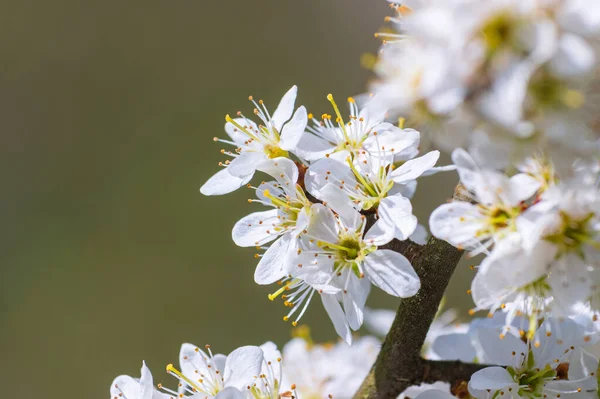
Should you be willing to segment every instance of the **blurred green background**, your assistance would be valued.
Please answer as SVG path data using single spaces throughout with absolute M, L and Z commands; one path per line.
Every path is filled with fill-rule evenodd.
M 242 109 L 251 114 L 247 95 L 263 98 L 272 110 L 291 84 L 299 85 L 299 101 L 316 114 L 331 112 L 325 97 L 329 91 L 341 99 L 364 91 L 370 75 L 358 62 L 362 53 L 375 52 L 379 43 L 372 37 L 389 11 L 384 0 L 284 0 L 238 1 L 197 0 L 95 1 L 56 0 L 0 3 L 1 84 L 0 89 L 0 172 L 2 176 L 0 258 L 0 381 L 6 394 L 53 399 L 72 397 L 106 399 L 112 378 L 123 373 L 138 376 L 141 360 L 146 359 L 158 382 L 174 385 L 175 381 L 164 373 L 164 364 L 177 361 L 180 343 L 211 344 L 217 351 L 228 352 L 238 346 L 273 340 L 281 345 L 289 338 L 291 325 L 283 322 L 284 306 L 266 299 L 272 288 L 253 284 L 254 250 L 234 247 L 229 234 L 236 220 L 260 208 L 245 201 L 253 193 L 246 189 L 225 197 L 202 197 L 197 189 L 218 167 L 220 145 L 213 143 L 212 136 L 223 135 L 223 115 Z M 424 179 L 414 203 L 422 223 L 436 204 L 451 196 L 455 174 Z M 318 340 L 335 339 L 335 332 L 317 300 L 303 319 Z M 449 305 L 470 306 L 465 292 L 470 280 L 469 269 L 462 267 L 450 289 Z M 395 307 L 397 300 L 374 290 L 368 304 L 373 307 Z

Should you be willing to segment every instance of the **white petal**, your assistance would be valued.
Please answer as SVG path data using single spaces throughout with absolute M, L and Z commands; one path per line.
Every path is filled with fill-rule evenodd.
M 394 226 L 395 230 L 395 237 L 399 240 L 405 240 L 414 233 L 417 226 L 417 218 L 412 213 L 412 206 L 409 200 L 399 195 L 389 196 L 381 200 L 378 209 L 378 215 L 388 223 Z
M 428 242 L 429 238 L 429 234 L 426 229 L 424 225 L 418 224 L 416 228 L 414 233 L 409 237 L 409 239 L 417 244 L 421 245 L 425 245 Z
M 203 372 L 205 368 L 204 366 L 205 362 L 203 359 L 207 359 L 208 358 L 204 351 L 196 346 L 192 344 L 188 343 L 183 343 L 180 349 L 179 356 L 179 362 L 182 374 L 189 378 L 194 376 L 197 368 L 195 365 L 202 365 L 203 369 L 199 371 Z
M 559 394 L 562 399 L 594 399 L 598 398 L 598 392 L 597 394 L 598 384 L 596 377 L 590 377 L 582 380 L 568 381 L 570 380 L 560 380 L 550 381 L 544 386 L 544 391 L 548 397 L 557 397 Z M 571 372 L 569 367 L 569 369 L 569 379 Z
M 338 214 L 344 227 L 348 228 L 354 231 L 358 229 L 362 222 L 361 215 L 354 207 L 347 194 L 332 184 L 326 184 L 321 190 L 322 199 L 326 205 Z
M 152 399 L 154 390 L 153 383 L 153 379 L 152 375 L 150 371 L 144 361 L 141 370 L 141 376 L 139 381 L 141 390 L 140 391 L 140 399 Z
M 276 344 L 270 341 L 268 341 L 261 345 L 260 344 L 260 348 L 263 352 L 264 359 L 268 362 L 269 360 L 273 363 L 277 362 L 277 358 L 281 358 L 281 353 L 278 349 Z
M 570 358 L 570 362 L 568 375 L 570 380 L 576 380 L 583 379 L 590 376 L 592 373 L 596 374 L 598 367 L 598 360 L 594 356 L 587 352 L 583 349 L 578 347 L 573 352 Z
M 452 159 L 453 163 L 457 166 L 460 179 L 461 183 L 469 190 L 473 192 L 478 182 L 477 174 L 478 174 L 479 167 L 473 158 L 468 152 L 461 148 L 456 148 L 452 153 Z
M 280 221 L 277 216 L 279 211 L 276 209 L 273 210 L 253 213 L 243 218 L 234 225 L 232 232 L 232 238 L 236 245 L 244 247 L 260 246 L 277 238 L 280 235 L 274 231 L 275 227 L 279 225 Z
M 291 159 L 283 157 L 277 157 L 279 158 L 269 159 L 262 162 L 257 166 L 257 169 L 272 176 L 281 185 L 287 190 L 295 190 L 295 185 L 297 182 L 299 173 L 296 164 Z
M 554 72 L 562 76 L 568 77 L 580 75 L 589 72 L 594 65 L 595 61 L 595 56 L 593 48 L 582 38 L 570 33 L 563 33 L 560 38 L 558 46 L 558 51 L 551 61 L 551 66 Z
M 295 152 L 299 157 L 311 162 L 321 160 L 319 159 L 324 159 L 326 154 L 332 152 L 336 146 L 326 140 L 306 131 L 301 137 L 296 147 Z
M 257 284 L 266 285 L 273 283 L 284 277 L 286 274 L 286 268 L 288 264 L 288 259 L 294 238 L 289 234 L 284 234 L 283 236 L 272 244 L 263 255 L 259 263 L 256 268 L 254 275 L 254 279 Z
M 125 397 L 133 399 L 142 399 L 140 395 L 141 388 L 139 381 L 127 375 L 120 375 L 114 379 L 111 385 L 110 390 L 111 398 L 117 397 L 117 398 L 125 396 Z
M 308 226 L 310 222 L 310 207 L 308 210 L 305 206 L 298 214 L 296 222 L 296 226 L 294 230 L 294 235 L 297 236 L 301 234 Z
M 364 236 L 363 241 L 371 245 L 381 246 L 386 244 L 393 240 L 395 232 L 395 226 L 391 225 L 387 220 L 381 218 L 375 222 L 375 223 L 368 231 Z
M 229 137 L 236 143 L 240 146 L 247 142 L 250 137 L 238 129 L 233 123 L 227 122 L 225 125 L 225 130 Z M 258 128 L 254 122 L 250 120 L 243 118 L 233 118 L 234 122 L 248 130 L 251 134 L 255 134 Z
M 259 374 L 261 370 L 263 359 L 263 352 L 258 346 L 244 346 L 235 350 L 227 356 L 223 375 L 225 386 L 231 386 L 240 389 L 246 389 L 247 385 L 253 381 L 255 376 Z
M 337 230 L 337 225 L 335 217 L 332 211 L 328 208 L 321 204 L 315 204 L 311 206 L 311 220 L 308 228 L 310 235 L 315 237 L 320 240 L 331 243 L 336 243 L 338 239 Z
M 393 171 L 390 176 L 397 183 L 403 184 L 415 179 L 422 175 L 426 171 L 432 168 L 436 163 L 439 158 L 440 153 L 437 151 L 432 151 L 420 157 L 408 161 Z
M 289 274 L 304 281 L 312 286 L 318 286 L 329 285 L 331 282 L 334 259 L 324 256 L 316 257 L 311 253 L 304 251 L 299 255 L 296 250 L 292 255 L 290 266 Z
M 238 177 L 232 176 L 226 168 L 224 168 L 211 177 L 200 189 L 200 192 L 204 195 L 210 196 L 215 195 L 223 195 L 232 192 L 245 185 L 250 181 L 254 173 L 251 173 L 244 177 Z
M 386 336 L 390 329 L 396 314 L 396 312 L 391 310 L 383 309 L 376 309 L 364 308 L 364 321 L 367 329 L 376 334 L 383 337 Z
M 348 187 L 354 187 L 357 183 L 356 179 L 347 164 L 341 161 L 337 161 L 331 157 L 318 160 L 309 167 L 305 175 L 305 186 L 307 191 L 320 200 L 326 200 L 322 191 L 326 186 L 332 183 L 335 178 L 336 186 L 339 191 L 343 191 L 339 187 L 337 182 L 343 180 Z
M 484 390 L 490 390 L 495 391 L 510 387 L 516 387 L 517 385 L 512 378 L 507 370 L 501 367 L 488 367 L 473 374 L 469 383 L 469 392 L 472 388 L 477 391 Z
M 237 388 L 233 387 L 226 387 L 215 396 L 214 399 L 244 399 L 246 398 L 244 394 Z M 201 394 L 201 398 L 205 396 L 205 394 Z
M 343 304 L 346 317 L 350 327 L 354 330 L 358 330 L 361 326 L 363 322 L 364 314 L 363 309 L 370 290 L 371 283 L 366 279 L 360 279 L 353 275 L 350 278 L 349 285 L 346 293 L 342 293 Z M 353 273 L 351 270 L 349 273 Z
M 529 199 L 540 189 L 541 183 L 531 176 L 523 173 L 520 173 L 515 175 L 510 178 L 510 197 L 509 204 L 516 206 L 521 202 Z
M 465 202 L 459 201 L 449 203 L 441 205 L 432 212 L 429 222 L 432 235 L 440 239 L 447 241 L 455 247 L 462 246 L 468 250 L 475 249 L 477 245 L 474 240 L 478 231 L 484 226 L 478 221 L 482 218 L 476 205 Z
M 382 123 L 372 129 L 377 132 L 377 136 L 372 134 L 368 136 L 363 145 L 366 151 L 370 153 L 374 156 L 378 156 L 381 150 L 386 150 L 385 157 L 389 156 L 389 152 L 393 150 L 394 156 L 394 161 L 405 161 L 413 158 L 418 155 L 418 148 L 420 139 L 420 135 L 418 131 L 411 129 L 401 129 L 389 123 Z
M 514 290 L 533 282 L 546 275 L 549 263 L 554 259 L 554 251 L 548 251 L 546 243 L 541 243 L 531 252 L 527 251 L 522 247 L 520 238 L 518 234 L 514 233 L 501 240 L 496 246 L 491 254 L 482 261 L 478 271 L 478 276 L 480 273 L 485 280 L 484 286 L 493 291 L 505 290 Z
M 264 153 L 260 152 L 247 152 L 243 151 L 240 155 L 233 159 L 227 168 L 228 172 L 233 176 L 241 178 L 255 172 L 257 168 L 261 162 L 267 159 Z
M 519 364 L 522 362 L 521 353 L 527 353 L 527 347 L 516 333 L 514 335 L 511 331 L 506 331 L 501 339 L 502 327 L 480 327 L 474 329 L 470 332 L 481 352 L 482 359 L 478 359 L 483 363 L 494 364 L 505 366 Z
M 377 250 L 366 257 L 364 264 L 365 275 L 370 279 L 373 284 L 390 294 L 399 297 L 409 297 L 415 295 L 420 287 L 420 280 L 410 263 L 403 255 L 390 250 Z
M 332 322 L 337 333 L 346 343 L 350 345 L 352 341 L 351 331 L 348 324 L 344 313 L 341 306 L 338 302 L 333 295 L 321 294 L 322 302 Z
M 440 360 L 459 360 L 465 362 L 473 362 L 477 355 L 475 348 L 472 344 L 469 334 L 463 333 L 453 333 L 449 334 L 444 334 L 437 337 L 432 344 L 431 348 L 435 354 L 439 357 Z
M 571 347 L 578 347 L 584 344 L 584 338 L 585 332 L 582 326 L 568 318 L 562 319 L 552 317 L 546 318 L 535 334 L 534 338 L 534 342 L 539 342 L 539 346 L 535 345 L 532 349 L 536 366 L 544 367 L 548 365 L 555 367 L 557 364 L 554 360 L 562 358 L 565 352 Z
M 301 106 L 296 111 L 290 121 L 284 125 L 281 135 L 281 140 L 279 144 L 280 148 L 289 151 L 294 151 L 301 138 L 304 133 L 308 121 L 307 118 L 307 113 L 305 107 Z
M 443 391 L 441 390 L 433 389 L 429 389 L 419 394 L 414 398 L 417 399 L 451 399 L 456 398 L 448 392 Z
M 272 121 L 277 131 L 281 132 L 283 124 L 291 118 L 294 107 L 295 101 L 297 94 L 297 86 L 294 85 L 285 93 L 280 102 L 278 106 L 272 116 Z

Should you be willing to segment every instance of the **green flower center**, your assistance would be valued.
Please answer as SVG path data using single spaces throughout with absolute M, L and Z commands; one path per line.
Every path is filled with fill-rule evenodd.
M 264 151 L 267 156 L 272 159 L 272 158 L 283 157 L 289 157 L 289 153 L 286 151 L 275 145 L 269 144 L 268 144 L 264 146 Z
M 580 219 L 576 219 L 561 211 L 560 214 L 562 221 L 560 229 L 556 232 L 545 237 L 545 239 L 558 246 L 559 250 L 559 254 L 575 253 L 584 258 L 583 245 L 589 243 L 593 245 L 597 245 L 597 241 L 594 241 L 593 232 L 590 226 L 590 221 L 594 216 L 593 212 Z
M 350 238 L 345 238 L 341 240 L 338 244 L 340 248 L 338 250 L 338 254 L 339 258 L 347 260 L 354 260 L 358 258 L 361 251 L 361 246 L 359 241 L 352 237 L 348 237 Z

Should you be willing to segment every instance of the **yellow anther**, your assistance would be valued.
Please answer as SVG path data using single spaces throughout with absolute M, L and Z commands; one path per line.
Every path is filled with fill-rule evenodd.
M 404 117 L 400 117 L 398 120 L 398 127 L 401 129 L 405 128 L 404 127 L 405 122 L 405 118 Z
M 308 119 L 313 119 L 314 115 L 312 113 L 308 113 Z
M 283 286 L 274 293 L 268 295 L 269 300 L 273 301 L 276 298 L 283 292 L 286 290 L 287 286 L 287 284 Z
M 355 103 L 355 101 L 353 97 L 348 97 L 347 101 L 350 103 Z

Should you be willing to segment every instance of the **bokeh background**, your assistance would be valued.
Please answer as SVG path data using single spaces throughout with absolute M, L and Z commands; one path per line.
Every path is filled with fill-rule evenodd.
M 325 97 L 329 91 L 341 99 L 364 91 L 371 73 L 360 66 L 361 54 L 376 52 L 379 43 L 372 37 L 389 11 L 384 0 L 193 0 L 97 1 L 0 1 L 0 172 L 2 179 L 0 202 L 0 384 L 7 395 L 53 399 L 76 397 L 106 399 L 111 381 L 118 374 L 138 375 L 142 358 L 151 366 L 157 382 L 175 385 L 175 381 L 164 373 L 164 364 L 177 361 L 180 343 L 207 344 L 225 354 L 238 346 L 272 340 L 281 345 L 289 339 L 291 325 L 282 321 L 284 306 L 267 300 L 271 288 L 253 284 L 254 250 L 234 247 L 229 235 L 237 219 L 259 208 L 245 201 L 253 193 L 246 189 L 224 197 L 202 197 L 197 189 L 218 167 L 220 145 L 212 142 L 212 136 L 223 135 L 223 115 L 243 109 L 252 114 L 247 95 L 263 98 L 273 110 L 283 93 L 293 84 L 299 85 L 299 101 L 316 114 L 331 112 Z M 423 179 L 414 204 L 423 223 L 434 206 L 451 196 L 456 177 L 451 174 Z M 335 332 L 317 300 L 303 319 L 318 340 L 335 340 Z M 465 292 L 472 274 L 465 265 L 456 274 L 448 293 L 448 304 L 465 310 L 471 302 Z M 369 306 L 393 308 L 399 301 L 373 289 Z

